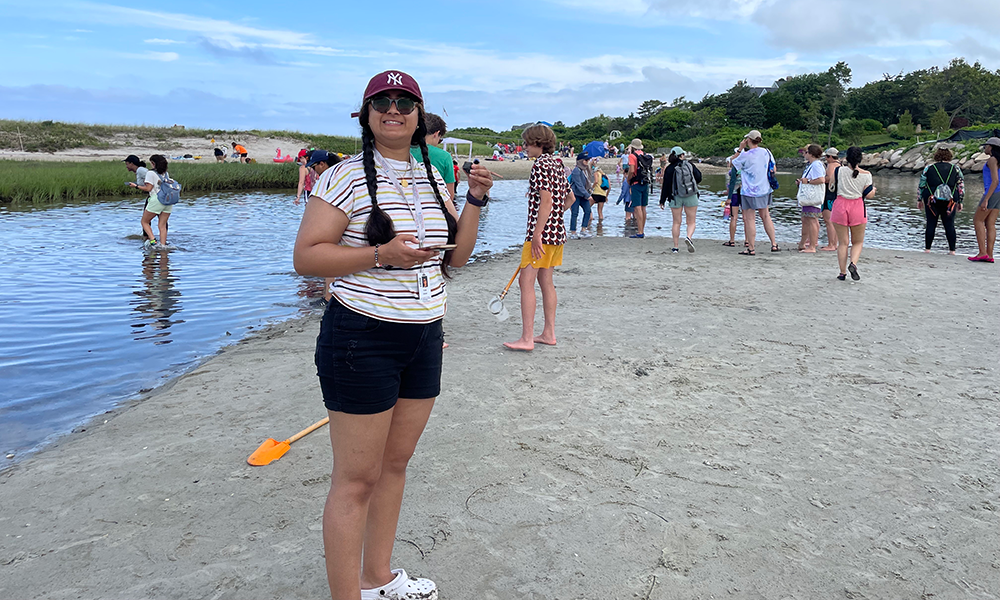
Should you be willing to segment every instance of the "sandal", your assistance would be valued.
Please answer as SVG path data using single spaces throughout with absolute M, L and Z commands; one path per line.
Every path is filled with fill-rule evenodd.
M 778 245 L 776 244 L 775 244 L 771 246 L 771 252 L 779 252 L 781 251 Z
M 753 249 L 748 248 L 743 251 L 739 252 L 739 255 L 750 256 L 755 256 L 755 250 Z
M 727 241 L 722 244 L 724 246 L 730 247 L 734 247 L 735 246 L 735 242 L 731 241 Z

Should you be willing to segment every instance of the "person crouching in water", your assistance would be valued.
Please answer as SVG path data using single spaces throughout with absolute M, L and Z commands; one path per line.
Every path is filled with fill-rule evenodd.
M 527 231 L 521 257 L 519 282 L 522 323 L 522 336 L 517 340 L 503 345 L 512 350 L 532 351 L 535 343 L 556 345 L 555 324 L 557 297 L 553 279 L 553 268 L 562 264 L 563 250 L 567 238 L 563 217 L 566 200 L 571 194 L 563 162 L 552 154 L 556 146 L 555 134 L 547 125 L 535 124 L 524 130 L 522 136 L 529 158 L 535 159 L 529 178 Z M 536 309 L 535 283 L 536 278 L 541 289 L 544 319 L 543 330 L 540 336 L 534 336 L 534 321 Z

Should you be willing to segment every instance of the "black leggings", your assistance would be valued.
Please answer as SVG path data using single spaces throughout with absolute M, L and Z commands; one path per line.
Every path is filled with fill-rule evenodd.
M 956 247 L 956 232 L 954 223 L 955 217 L 955 208 L 950 214 L 948 211 L 948 201 L 941 201 L 929 199 L 925 204 L 925 213 L 927 220 L 925 232 L 925 249 L 930 250 L 935 236 L 936 229 L 939 217 L 943 224 L 950 251 L 955 251 Z

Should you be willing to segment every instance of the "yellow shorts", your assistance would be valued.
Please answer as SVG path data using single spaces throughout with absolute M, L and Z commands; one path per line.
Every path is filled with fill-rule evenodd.
M 531 242 L 525 242 L 522 249 L 521 262 L 520 267 L 532 266 L 537 269 L 550 268 L 561 265 L 563 256 L 563 245 L 547 245 L 543 244 L 544 254 L 542 258 L 537 260 L 532 260 L 531 247 Z

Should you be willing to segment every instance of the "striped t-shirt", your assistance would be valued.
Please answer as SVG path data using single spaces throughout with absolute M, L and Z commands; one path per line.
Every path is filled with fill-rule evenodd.
M 437 253 L 432 260 L 412 268 L 374 268 L 337 278 L 331 286 L 332 295 L 351 310 L 385 321 L 413 323 L 428 323 L 442 318 L 446 310 L 446 289 L 440 266 L 443 254 Z M 343 211 L 350 221 L 340 241 L 341 245 L 352 247 L 369 247 L 365 227 L 372 207 L 361 155 L 326 170 L 314 186 L 313 194 Z M 393 220 L 396 234 L 417 234 L 409 165 L 405 162 L 385 158 L 386 164 L 393 169 L 406 196 L 402 198 L 375 158 L 378 206 Z M 429 182 L 424 166 L 415 161 L 414 176 L 425 223 L 424 246 L 448 244 L 448 229 L 444 213 Z M 430 296 L 428 300 L 420 300 L 418 280 L 422 273 L 429 277 Z M 435 171 L 434 175 L 443 198 L 448 198 L 444 180 Z

